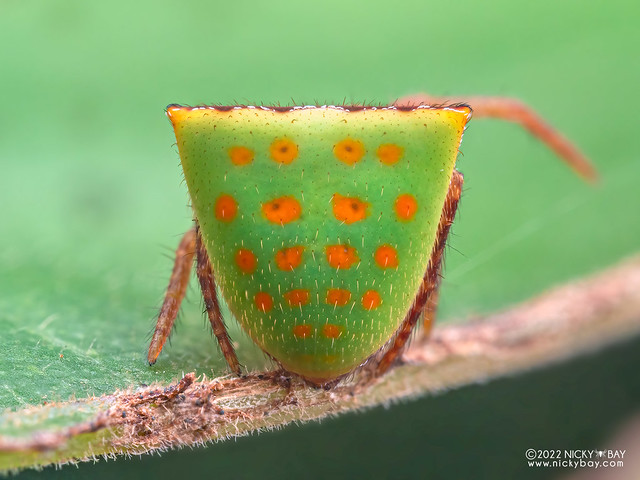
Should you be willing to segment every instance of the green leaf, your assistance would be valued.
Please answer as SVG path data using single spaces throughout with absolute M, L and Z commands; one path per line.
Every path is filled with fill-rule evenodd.
M 0 57 L 4 112 L 0 119 L 0 204 L 3 212 L 0 223 L 0 404 L 0 435 L 25 436 L 37 431 L 54 431 L 92 417 L 98 406 L 90 401 L 53 406 L 37 420 L 19 413 L 32 406 L 102 395 L 155 382 L 166 384 L 192 371 L 214 377 L 226 370 L 203 317 L 196 284 L 192 286 L 175 335 L 153 368 L 145 363 L 145 349 L 170 272 L 172 251 L 192 221 L 171 129 L 162 111 L 167 103 L 287 102 L 290 97 L 310 102 L 317 99 L 393 101 L 396 97 L 422 90 L 440 94 L 507 94 L 524 99 L 576 142 L 595 162 L 603 178 L 595 189 L 580 182 L 543 147 L 513 125 L 473 120 L 464 137 L 459 168 L 465 175 L 465 190 L 447 258 L 440 310 L 442 320 L 488 312 L 528 298 L 557 283 L 594 272 L 638 250 L 640 235 L 637 208 L 640 203 L 637 118 L 633 103 L 640 78 L 635 49 L 634 6 L 622 1 L 604 6 L 574 2 L 519 5 L 504 1 L 487 6 L 476 2 L 436 3 L 326 2 L 321 5 L 256 2 L 249 5 L 174 5 L 65 2 L 55 5 L 43 1 L 4 4 L 0 16 Z M 230 326 L 241 360 L 251 371 L 270 364 L 235 325 Z M 2 468 L 59 460 L 34 454 L 12 457 Z M 203 27 L 203 19 L 213 19 L 211 28 Z

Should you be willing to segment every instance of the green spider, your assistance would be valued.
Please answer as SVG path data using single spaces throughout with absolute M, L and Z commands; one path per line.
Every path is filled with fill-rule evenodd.
M 433 323 L 444 247 L 462 190 L 463 178 L 454 168 L 462 136 L 472 111 L 465 103 L 438 104 L 442 100 L 418 95 L 389 106 L 297 106 L 293 107 L 217 106 L 189 107 L 170 105 L 166 112 L 173 125 L 195 217 L 195 228 L 186 233 L 178 248 L 174 268 L 149 350 L 148 361 L 153 365 L 169 335 L 186 289 L 194 258 L 208 316 L 230 370 L 241 375 L 241 367 L 228 336 L 219 308 L 218 288 L 234 316 L 255 343 L 287 372 L 296 374 L 314 386 L 332 385 L 367 362 L 377 376 L 383 374 L 397 360 L 421 317 L 428 331 Z M 596 179 L 595 171 L 579 152 L 524 105 L 509 99 L 482 97 L 470 99 L 475 115 L 501 118 L 521 123 L 588 179 Z

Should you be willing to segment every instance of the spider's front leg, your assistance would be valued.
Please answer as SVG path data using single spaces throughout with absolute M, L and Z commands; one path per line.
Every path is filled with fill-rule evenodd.
M 454 170 L 439 222 L 435 241 L 424 277 L 412 306 L 399 328 L 391 344 L 383 355 L 376 367 L 375 376 L 382 376 L 400 356 L 404 350 L 410 337 L 420 318 L 424 318 L 425 329 L 430 328 L 434 321 L 440 282 L 440 275 L 446 242 L 451 226 L 453 222 L 461 194 L 463 183 L 463 175 Z
M 590 182 L 597 181 L 598 175 L 594 167 L 578 148 L 544 120 L 532 109 L 518 100 L 502 97 L 489 97 L 481 96 L 465 98 L 436 97 L 426 94 L 418 94 L 399 99 L 394 105 L 400 106 L 429 105 L 459 103 L 466 103 L 472 105 L 474 117 L 484 117 L 500 119 L 518 124 L 528 131 L 545 144 L 578 174 Z M 454 170 L 438 229 L 437 239 L 432 252 L 431 258 L 420 289 L 412 307 L 397 332 L 392 342 L 377 365 L 376 376 L 382 375 L 402 353 L 411 334 L 420 317 L 422 316 L 426 334 L 428 334 L 434 322 L 437 307 L 439 290 L 439 281 L 445 244 L 449 229 L 455 215 L 463 181 L 461 174 Z
M 518 124 L 537 138 L 542 142 L 579 175 L 589 182 L 595 183 L 598 178 L 597 171 L 584 154 L 557 130 L 550 125 L 530 107 L 517 99 L 495 96 L 449 97 L 439 97 L 426 94 L 419 94 L 403 97 L 394 104 L 398 106 L 410 106 L 424 104 L 434 105 L 439 104 L 464 103 L 472 106 L 474 118 L 495 118 Z

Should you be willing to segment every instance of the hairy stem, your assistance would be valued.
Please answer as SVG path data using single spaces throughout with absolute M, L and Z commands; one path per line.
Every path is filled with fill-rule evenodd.
M 20 438 L 0 436 L 0 470 L 80 460 L 100 455 L 144 453 L 153 450 L 200 443 L 248 433 L 265 428 L 275 428 L 293 421 L 316 420 L 327 415 L 374 406 L 408 397 L 414 397 L 537 367 L 604 346 L 640 333 L 640 257 L 635 257 L 594 276 L 554 288 L 538 297 L 503 311 L 458 324 L 454 323 L 438 327 L 430 338 L 415 341 L 404 357 L 404 364 L 373 381 L 360 374 L 329 390 L 313 389 L 294 379 L 283 377 L 277 372 L 257 373 L 242 378 L 198 379 L 192 372 L 171 386 L 155 386 L 67 403 L 73 405 L 95 405 L 97 413 L 91 421 L 78 423 L 60 431 L 50 432 L 44 431 Z M 5 414 L 4 423 L 18 422 L 29 416 L 47 415 L 45 409 L 60 408 L 61 404 L 51 404 Z

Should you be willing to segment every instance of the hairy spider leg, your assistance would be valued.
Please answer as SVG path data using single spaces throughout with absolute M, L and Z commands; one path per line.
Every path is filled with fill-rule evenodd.
M 208 317 L 223 354 L 229 366 L 234 373 L 241 375 L 241 368 L 225 327 L 220 309 L 212 270 L 208 255 L 202 241 L 198 225 L 185 233 L 176 251 L 174 266 L 149 349 L 148 356 L 148 361 L 151 366 L 155 363 L 170 334 L 188 286 L 190 275 L 195 256 L 197 265 L 197 272 Z
M 226 361 L 232 371 L 239 376 L 243 373 L 236 354 L 229 337 L 220 308 L 219 302 L 216 289 L 216 285 L 208 253 L 204 245 L 198 224 L 196 222 L 196 252 L 197 274 L 200 284 L 208 317 L 212 326 L 213 332 L 217 339 Z
M 168 339 L 186 292 L 194 259 L 196 243 L 196 231 L 195 228 L 185 233 L 176 251 L 174 265 L 173 269 L 156 325 L 152 340 L 150 344 L 147 358 L 150 365 L 155 363 L 167 339 Z
M 376 366 L 375 375 L 380 377 L 390 368 L 402 353 L 418 321 L 422 317 L 432 325 L 437 300 L 438 290 L 440 283 L 440 274 L 447 238 L 455 216 L 462 190 L 463 180 L 462 174 L 454 170 L 439 222 L 435 241 L 424 277 L 413 304 L 396 333 L 392 342 Z M 431 309 L 425 311 L 426 307 Z
M 546 145 L 550 149 L 579 175 L 589 182 L 594 183 L 598 181 L 598 174 L 595 168 L 583 153 L 565 137 L 548 123 L 529 106 L 516 99 L 505 97 L 484 96 L 466 97 L 440 97 L 427 94 L 419 94 L 403 97 L 394 104 L 398 106 L 407 106 L 425 104 L 433 105 L 454 103 L 458 102 L 471 105 L 474 118 L 495 118 L 519 124 Z

